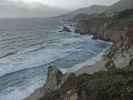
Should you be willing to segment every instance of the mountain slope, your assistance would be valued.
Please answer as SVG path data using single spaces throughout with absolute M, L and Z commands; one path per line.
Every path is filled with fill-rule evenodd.
M 89 15 L 97 13 L 101 13 L 107 10 L 108 6 L 104 6 L 94 5 L 93 6 L 82 8 L 79 9 L 71 12 L 62 16 L 60 16 L 60 18 L 65 19 L 71 19 L 77 15 L 80 14 L 88 14 Z
M 60 16 L 61 18 L 66 19 L 71 19 L 77 15 L 82 14 L 86 14 L 90 15 L 97 14 L 104 12 L 119 12 L 124 10 L 133 8 L 133 0 L 121 0 L 116 3 L 110 6 L 103 6 L 95 5 L 88 7 L 82 8 L 71 12 L 62 16 Z
M 106 10 L 107 6 L 105 6 L 93 5 L 93 6 L 82 8 L 72 12 L 69 14 L 76 15 L 81 13 L 90 15 L 91 14 L 104 12 Z
M 111 6 L 110 6 L 108 10 L 114 12 L 118 12 L 126 9 L 130 9 L 133 8 L 133 0 L 120 0 L 120 1 L 116 3 Z

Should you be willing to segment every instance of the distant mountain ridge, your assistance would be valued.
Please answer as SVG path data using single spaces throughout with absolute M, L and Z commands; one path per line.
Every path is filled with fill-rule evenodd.
M 85 14 L 89 15 L 97 13 L 101 13 L 107 10 L 108 6 L 97 5 L 93 5 L 88 7 L 78 9 L 74 11 L 68 13 L 60 16 L 59 17 L 63 19 L 74 19 L 72 18 L 79 14 Z
M 115 3 L 110 6 L 105 6 L 97 5 L 93 5 L 89 7 L 81 8 L 77 10 L 71 12 L 62 16 L 60 16 L 60 18 L 70 20 L 76 16 L 82 14 L 91 15 L 95 14 L 98 15 L 96 14 L 111 12 L 112 13 L 119 12 L 124 10 L 133 8 L 133 0 L 121 0 Z
M 93 5 L 93 6 L 82 8 L 79 9 L 70 13 L 70 14 L 75 15 L 81 13 L 90 15 L 91 14 L 104 12 L 108 7 L 109 6 L 103 6 L 97 5 Z

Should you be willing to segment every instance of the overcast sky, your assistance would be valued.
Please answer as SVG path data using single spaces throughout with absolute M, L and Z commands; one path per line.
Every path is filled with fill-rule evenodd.
M 12 1 L 21 2 L 19 1 L 23 2 L 22 1 L 26 3 L 33 4 L 31 3 L 35 2 L 33 3 L 38 2 L 52 6 L 58 7 L 61 8 L 74 9 L 72 8 L 76 9 L 74 8 L 79 8 L 92 5 L 96 4 L 103 5 L 110 5 L 120 0 L 10 0 L 8 1 Z M 4 1 L 5 0 L 0 0 L 0 1 Z

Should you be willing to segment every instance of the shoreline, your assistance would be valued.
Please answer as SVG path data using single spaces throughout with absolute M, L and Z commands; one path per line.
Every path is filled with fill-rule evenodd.
M 74 73 L 77 75 L 77 76 L 83 74 L 92 74 L 99 71 L 106 71 L 106 68 L 104 67 L 106 60 L 105 62 L 104 57 L 101 58 L 101 59 L 95 62 L 96 63 L 92 65 L 88 65 L 88 64 L 83 66 L 78 70 Z
M 75 65 L 74 68 L 77 66 L 77 67 L 81 67 L 79 69 L 73 72 L 69 72 L 63 73 L 64 75 L 67 74 L 73 73 L 78 76 L 78 75 L 85 74 L 92 74 L 99 71 L 104 71 L 107 69 L 104 67 L 105 61 L 104 57 L 105 51 L 104 51 L 98 55 L 99 59 L 95 60 L 95 63 L 91 64 L 90 65 L 90 60 L 88 60 L 79 64 Z M 37 89 L 29 96 L 23 99 L 24 100 L 37 100 L 42 97 L 44 92 L 44 89 L 45 83 L 44 86 Z M 62 72 L 61 69 L 60 71 Z
M 102 52 L 92 59 L 93 60 L 91 61 L 96 61 L 91 63 L 93 64 L 90 63 L 90 60 L 87 60 L 87 61 L 80 64 L 81 67 L 79 67 L 81 68 L 76 71 L 75 72 L 76 75 L 87 74 L 92 74 L 99 71 L 105 71 L 108 69 L 105 68 L 106 58 L 105 60 L 105 56 L 107 53 L 109 49 L 110 51 L 110 47 L 109 47 L 104 50 Z
M 64 68 L 59 68 L 59 69 L 63 74 L 70 73 L 75 73 L 80 72 L 78 71 L 85 69 L 85 68 L 89 69 L 86 67 L 95 67 L 96 65 L 96 67 L 100 66 L 104 66 L 105 62 L 104 59 L 105 61 L 104 57 L 105 59 L 104 55 L 105 56 L 108 50 L 110 50 L 110 46 L 106 48 L 100 53 L 96 56 L 91 58 L 92 59 L 87 59 L 87 60 L 78 64 L 77 64 L 70 68 L 66 68 L 62 69 Z M 98 67 L 101 69 L 105 70 L 107 68 L 103 67 L 105 68 L 101 67 L 103 68 Z M 93 69 L 92 73 L 96 72 L 97 70 L 96 68 L 96 71 L 93 70 L 95 69 Z M 91 73 L 90 70 L 89 73 Z M 83 71 L 82 73 L 84 73 Z
M 77 76 L 83 74 L 92 74 L 99 71 L 104 71 L 108 70 L 104 67 L 106 61 L 105 58 L 105 56 L 108 51 L 113 46 L 110 46 L 106 48 L 100 53 L 96 56 L 91 59 L 88 59 L 85 61 L 75 65 L 73 67 L 65 69 L 58 68 L 59 72 L 60 71 L 65 75 L 73 73 Z M 44 90 L 45 86 L 45 83 L 44 86 L 37 89 L 29 96 L 23 99 L 24 100 L 38 100 L 42 97 L 43 97 L 45 89 Z M 111 43 L 108 44 L 112 45 Z
M 92 74 L 99 71 L 104 71 L 107 69 L 104 67 L 103 66 L 105 62 L 105 61 L 102 57 L 102 59 L 96 62 L 95 64 L 91 65 L 82 66 L 78 71 L 74 72 L 77 76 L 82 74 L 86 74 L 84 73 L 88 74 Z M 24 100 L 37 100 L 42 97 L 43 97 L 43 95 L 44 91 L 43 93 L 44 89 L 43 91 L 44 87 L 42 87 L 37 89 L 36 89 L 31 95 L 23 99 Z

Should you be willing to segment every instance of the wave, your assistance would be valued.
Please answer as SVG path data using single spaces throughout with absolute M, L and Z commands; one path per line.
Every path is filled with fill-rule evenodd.
M 88 59 L 92 59 L 91 63 L 96 60 L 91 58 L 94 57 L 98 58 L 97 55 L 104 50 L 107 46 L 107 44 L 103 42 L 92 40 L 91 37 L 87 36 L 81 36 L 72 32 L 68 33 L 64 32 L 59 32 L 58 25 L 57 23 L 50 23 L 48 22 L 46 23 L 41 20 L 39 20 L 38 24 L 34 23 L 34 21 L 30 20 L 29 22 L 28 20 L 24 22 L 17 21 L 13 22 L 17 26 L 13 26 L 10 21 L 10 24 L 4 23 L 1 25 L 5 30 L 5 32 L 0 34 L 0 100 L 20 100 L 24 97 L 28 95 L 43 84 L 47 76 L 47 67 L 50 65 L 54 65 L 62 69 L 65 69 L 65 71 L 73 71 L 78 68 L 76 64 L 87 61 L 85 60 Z M 75 67 L 71 67 L 74 66 L 75 64 Z

